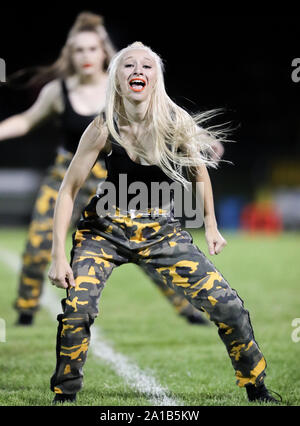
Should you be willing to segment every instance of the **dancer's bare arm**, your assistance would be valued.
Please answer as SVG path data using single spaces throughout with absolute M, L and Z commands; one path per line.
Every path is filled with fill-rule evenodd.
M 87 128 L 82 137 L 75 155 L 67 171 L 59 191 L 54 214 L 53 234 L 52 255 L 52 263 L 48 275 L 50 279 L 56 286 L 64 288 L 75 285 L 71 268 L 67 260 L 65 253 L 65 248 L 66 236 L 70 222 L 75 198 L 79 190 L 85 181 L 98 156 L 99 152 L 103 149 L 107 139 L 107 131 L 105 126 L 99 128 L 95 123 L 95 119 Z
M 20 137 L 25 135 L 37 125 L 44 120 L 49 117 L 57 111 L 57 104 L 61 97 L 60 86 L 58 80 L 54 80 L 44 86 L 34 104 L 30 108 L 23 112 L 12 116 L 4 120 L 0 124 L 0 141 L 12 138 Z
M 226 240 L 223 238 L 218 229 L 215 213 L 213 193 L 211 182 L 206 166 L 202 164 L 197 170 L 196 177 L 194 178 L 196 182 L 204 183 L 201 187 L 197 186 L 197 190 L 202 192 L 196 195 L 203 197 L 204 213 L 204 217 L 205 235 L 210 255 L 219 254 L 227 244 Z

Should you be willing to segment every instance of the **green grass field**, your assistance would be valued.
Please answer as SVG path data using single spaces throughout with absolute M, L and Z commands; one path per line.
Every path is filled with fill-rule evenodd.
M 168 395 L 185 406 L 237 406 L 254 405 L 247 402 L 245 390 L 236 387 L 234 373 L 224 346 L 219 339 L 215 325 L 205 326 L 190 325 L 175 313 L 173 308 L 143 273 L 133 265 L 125 265 L 115 270 L 108 282 L 100 302 L 100 314 L 93 327 L 101 329 L 101 333 L 114 349 L 125 356 L 158 381 L 167 391 Z M 283 398 L 283 405 L 300 405 L 300 343 L 292 341 L 292 320 L 300 317 L 300 234 L 285 234 L 273 237 L 223 233 L 229 244 L 220 255 L 213 258 L 213 262 L 239 294 L 250 313 L 256 339 L 267 360 L 268 365 L 266 383 L 269 388 L 281 394 Z M 12 307 L 16 294 L 18 273 L 0 257 L 0 317 L 6 321 L 6 342 L 0 342 L 0 406 L 50 406 L 53 396 L 49 388 L 49 379 L 55 367 L 55 354 L 56 322 L 45 307 L 39 310 L 34 327 L 15 327 L 16 313 Z M 97 357 L 90 350 L 85 368 L 84 388 L 78 395 L 77 404 L 85 406 L 149 406 L 149 396 L 139 392 L 117 375 L 113 368 Z M 19 257 L 23 249 L 26 233 L 26 229 L 0 229 L 0 248 Z M 203 232 L 192 232 L 195 242 L 207 254 Z M 60 299 L 64 296 L 64 290 L 54 289 Z

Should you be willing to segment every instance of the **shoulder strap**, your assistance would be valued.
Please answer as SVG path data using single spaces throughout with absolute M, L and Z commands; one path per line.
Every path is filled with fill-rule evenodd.
M 63 98 L 63 100 L 65 108 L 69 105 L 68 91 L 67 88 L 65 81 L 65 80 L 62 79 L 61 82 L 61 86 Z
M 65 80 L 62 79 L 61 81 L 61 85 L 63 93 L 66 94 L 67 94 L 67 89 L 66 85 Z

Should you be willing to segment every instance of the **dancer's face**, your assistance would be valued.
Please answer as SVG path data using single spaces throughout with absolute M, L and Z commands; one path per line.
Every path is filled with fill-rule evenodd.
M 76 72 L 81 75 L 91 75 L 102 70 L 103 70 L 106 57 L 101 41 L 96 33 L 91 31 L 84 31 L 86 32 L 81 32 L 75 35 L 72 40 L 71 54 L 72 56 L 72 62 Z
M 150 97 L 157 80 L 157 66 L 154 58 L 149 53 L 147 50 L 139 49 L 133 49 L 125 53 L 119 64 L 117 72 L 117 78 L 122 95 L 126 97 L 128 100 L 137 101 L 143 101 Z

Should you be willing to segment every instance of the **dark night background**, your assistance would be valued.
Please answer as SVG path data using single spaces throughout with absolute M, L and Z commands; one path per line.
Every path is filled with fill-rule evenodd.
M 178 103 L 191 111 L 224 108 L 226 112 L 217 119 L 217 123 L 230 121 L 235 129 L 230 137 L 237 142 L 226 144 L 224 159 L 231 161 L 234 165 L 222 163 L 218 171 L 211 172 L 216 199 L 228 194 L 241 194 L 250 200 L 258 189 L 264 185 L 279 186 L 300 186 L 300 179 L 296 172 L 300 169 L 300 130 L 299 123 L 300 101 L 300 84 L 292 81 L 292 60 L 300 56 L 300 28 L 297 16 L 206 15 L 190 10 L 185 13 L 175 6 L 165 14 L 156 11 L 150 12 L 150 5 L 130 7 L 128 13 L 119 10 L 115 4 L 104 6 L 95 2 L 85 2 L 82 7 L 66 4 L 63 9 L 56 5 L 50 7 L 47 3 L 37 9 L 17 9 L 9 5 L 1 14 L 1 42 L 0 57 L 5 58 L 8 75 L 22 68 L 52 63 L 57 57 L 77 14 L 86 9 L 105 16 L 106 27 L 117 49 L 122 48 L 136 40 L 142 41 L 163 57 L 166 68 L 165 80 L 168 93 Z M 43 171 L 53 160 L 58 141 L 57 130 L 52 123 L 45 123 L 24 138 L 1 142 L 0 168 L 31 168 Z M 1 120 L 30 106 L 37 94 L 31 91 L 11 89 L 3 85 L 0 89 L 0 116 Z M 282 163 L 294 165 L 293 178 L 281 173 L 282 183 L 274 178 L 274 170 Z

